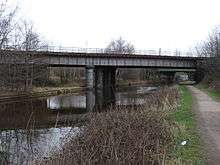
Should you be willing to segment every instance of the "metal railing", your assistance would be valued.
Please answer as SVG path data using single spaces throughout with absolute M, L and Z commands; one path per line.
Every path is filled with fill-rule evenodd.
M 194 57 L 198 56 L 194 53 L 190 51 L 185 51 L 173 50 L 175 51 L 169 50 L 162 50 L 161 48 L 157 49 L 145 50 L 135 50 L 134 52 L 130 53 L 120 52 L 113 50 L 107 50 L 104 48 L 88 48 L 70 47 L 52 46 L 43 46 L 36 49 L 30 49 L 30 51 L 40 51 L 53 52 L 57 52 L 80 53 L 85 53 L 106 54 L 124 54 L 143 55 L 148 55 L 167 56 L 175 56 Z M 6 45 L 2 48 L 5 50 L 13 50 L 26 51 L 26 50 L 17 45 Z

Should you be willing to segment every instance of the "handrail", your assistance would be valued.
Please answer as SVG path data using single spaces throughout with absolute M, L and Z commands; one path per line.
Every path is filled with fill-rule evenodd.
M 135 50 L 134 52 L 130 53 L 120 52 L 113 50 L 107 50 L 104 48 L 88 48 L 70 47 L 52 46 L 42 46 L 37 49 L 33 49 L 29 51 L 37 51 L 56 52 L 63 52 L 82 53 L 91 53 L 104 54 L 102 53 L 109 54 L 124 54 L 143 55 L 148 55 L 167 56 L 179 56 L 192 57 L 196 57 L 196 56 L 193 52 L 189 51 L 183 51 L 173 50 L 175 51 L 169 50 L 162 50 L 161 48 L 157 49 L 145 50 Z M 1 49 L 6 50 L 14 50 L 25 51 L 25 49 L 22 49 L 21 46 L 17 45 L 6 45 Z

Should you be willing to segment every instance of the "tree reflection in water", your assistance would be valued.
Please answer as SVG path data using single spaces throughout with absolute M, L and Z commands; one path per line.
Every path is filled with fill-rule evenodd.
M 64 116 L 58 111 L 52 111 L 47 108 L 47 100 L 35 100 L 33 101 L 12 103 L 2 104 L 0 106 L 0 114 L 1 118 L 0 123 L 0 164 L 26 164 L 31 161 L 37 158 L 45 157 L 54 151 L 54 149 L 58 150 L 64 143 L 64 141 L 69 139 L 77 131 L 77 127 L 72 128 L 72 122 L 67 119 L 71 119 Z M 57 117 L 58 112 L 61 114 L 59 120 Z M 54 128 L 55 124 L 60 128 Z M 60 125 L 57 119 L 62 123 Z M 66 122 L 62 122 L 63 119 Z
M 49 156 L 52 153 L 58 150 L 65 142 L 67 140 L 73 137 L 79 130 L 78 126 L 82 125 L 82 117 L 85 112 L 86 114 L 85 103 L 85 94 L 74 95 L 58 96 L 41 99 L 11 103 L 0 103 L 0 114 L 1 118 L 0 123 L 0 164 L 27 164 L 36 159 Z M 152 91 L 156 89 L 144 86 L 138 86 L 136 87 L 131 87 L 124 89 L 120 89 L 116 94 L 116 105 L 131 105 L 142 104 L 145 96 Z

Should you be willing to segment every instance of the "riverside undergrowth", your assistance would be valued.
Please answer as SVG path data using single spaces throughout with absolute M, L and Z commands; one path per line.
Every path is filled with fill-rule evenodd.
M 59 154 L 55 154 L 49 159 L 36 161 L 35 164 L 54 164 L 52 165 L 61 164 L 69 165 L 76 164 L 147 164 L 145 165 L 151 164 L 156 165 L 169 163 L 173 160 L 171 152 L 174 150 L 174 139 L 172 131 L 173 129 L 173 122 L 168 119 L 168 114 L 172 111 L 176 110 L 179 97 L 178 90 L 174 87 L 170 88 L 166 87 L 149 95 L 145 100 L 145 104 L 137 106 L 112 107 L 102 112 L 94 112 L 87 115 L 88 119 L 80 133 L 65 145 Z

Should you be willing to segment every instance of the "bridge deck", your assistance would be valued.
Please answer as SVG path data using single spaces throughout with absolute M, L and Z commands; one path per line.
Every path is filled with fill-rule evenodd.
M 43 57 L 45 63 L 47 63 L 51 66 L 61 67 L 64 66 L 85 66 L 90 65 L 99 66 L 122 67 L 144 67 L 167 68 L 196 68 L 198 60 L 202 60 L 204 58 L 198 57 L 177 56 L 155 55 L 147 54 L 149 55 L 131 54 L 108 53 L 87 53 L 65 52 L 59 52 L 37 51 L 20 51 L 2 50 L 0 53 L 0 60 L 5 58 L 5 55 L 9 55 L 11 54 L 20 56 L 23 55 L 30 55 L 35 57 Z

